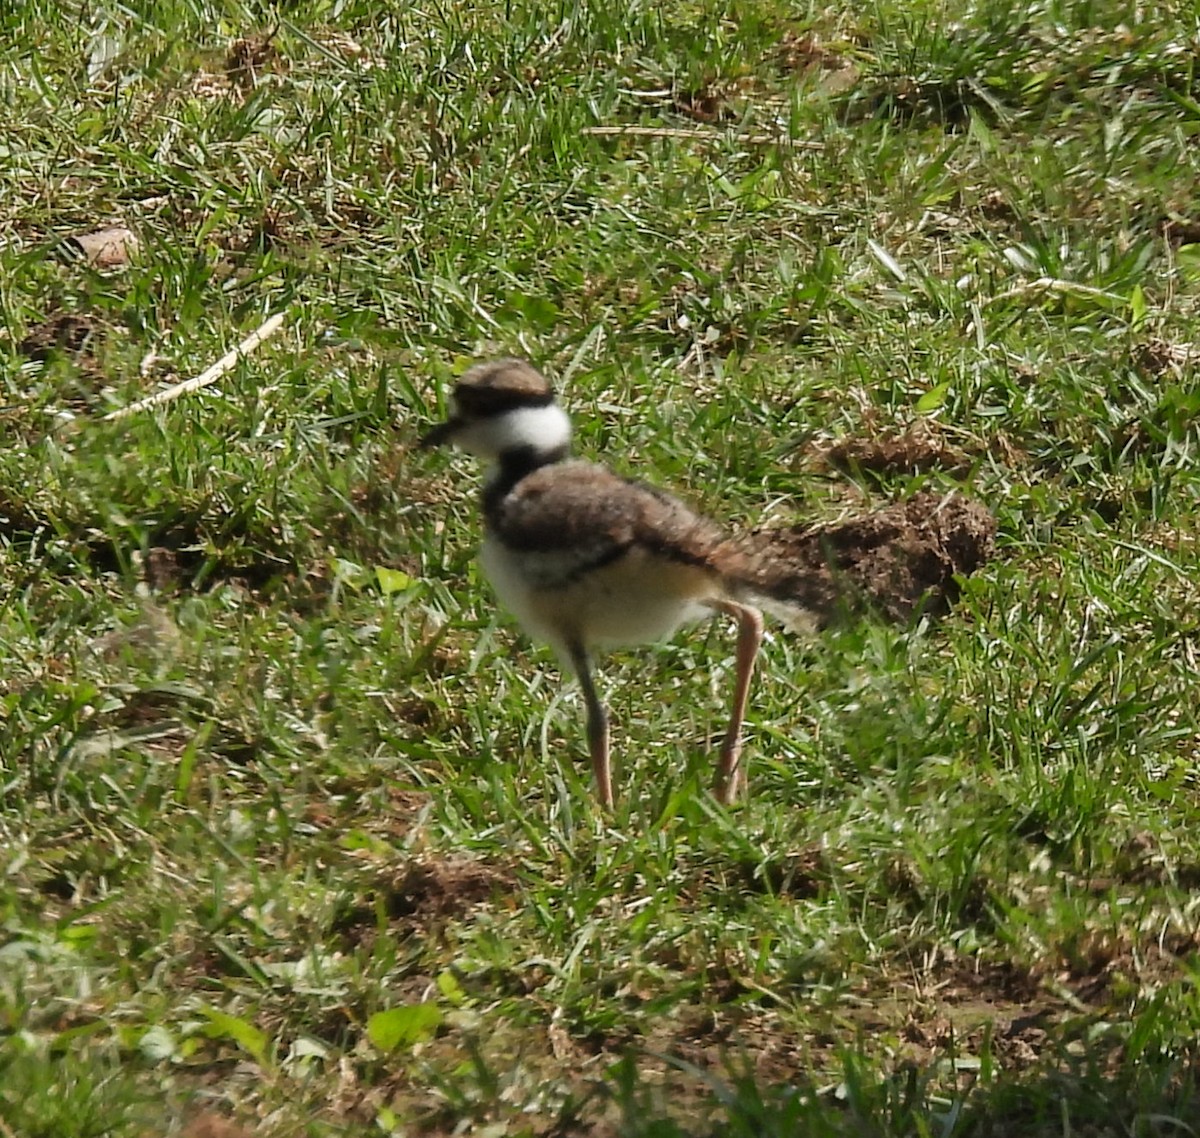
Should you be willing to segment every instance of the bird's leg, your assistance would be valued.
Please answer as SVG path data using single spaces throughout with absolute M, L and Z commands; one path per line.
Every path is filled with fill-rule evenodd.
M 717 776 L 714 789 L 718 800 L 725 805 L 731 805 L 737 798 L 744 779 L 740 762 L 742 745 L 742 726 L 747 706 L 756 656 L 763 637 L 763 622 L 761 614 L 754 608 L 726 601 L 713 606 L 738 620 L 735 687 L 731 715 L 727 731 L 721 746 Z
M 597 798 L 604 809 L 612 809 L 613 798 L 610 763 L 609 732 L 608 713 L 596 690 L 589 657 L 582 645 L 576 643 L 569 646 L 570 659 L 579 679 L 584 696 L 587 710 L 587 735 Z

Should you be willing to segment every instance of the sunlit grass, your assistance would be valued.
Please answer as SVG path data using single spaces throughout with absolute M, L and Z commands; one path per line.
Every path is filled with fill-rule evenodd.
M 252 4 L 176 0 L 167 4 L 23 5 L 0 17 L 0 991 L 0 1131 L 60 1138 L 212 1131 L 214 1115 L 267 1135 L 591 1132 L 648 1135 L 1176 1134 L 1196 1125 L 1198 785 L 1196 780 L 1197 258 L 1195 16 L 1186 5 L 1074 4 L 796 7 L 297 4 L 277 14 Z M 735 526 L 831 520 L 921 488 L 963 489 L 999 519 L 998 550 L 948 617 L 900 629 L 864 620 L 807 643 L 773 630 L 755 688 L 748 802 L 725 812 L 706 794 L 729 686 L 730 631 L 718 625 L 605 662 L 617 743 L 618 805 L 605 819 L 590 799 L 577 693 L 494 606 L 475 563 L 477 474 L 468 460 L 418 452 L 414 441 L 467 361 L 500 350 L 528 355 L 554 377 L 576 418 L 579 450 L 676 491 Z M 285 330 L 214 386 L 121 424 L 104 414 L 206 367 L 275 311 Z M 831 465 L 833 445 L 890 438 L 916 423 L 957 460 L 917 472 Z M 119 222 L 141 239 L 131 264 L 102 272 L 72 253 L 68 237 Z

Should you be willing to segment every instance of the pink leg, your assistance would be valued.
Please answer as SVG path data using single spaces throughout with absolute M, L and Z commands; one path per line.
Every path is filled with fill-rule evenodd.
M 610 762 L 609 725 L 607 711 L 596 690 L 591 668 L 591 662 L 582 646 L 572 645 L 570 649 L 570 657 L 581 684 L 587 709 L 587 733 L 596 794 L 601 806 L 608 811 L 613 807 L 613 797 Z
M 726 806 L 735 802 L 745 781 L 741 765 L 742 731 L 756 656 L 763 637 L 763 622 L 761 614 L 755 609 L 731 602 L 721 602 L 714 607 L 738 620 L 738 636 L 736 652 L 736 672 L 733 704 L 729 725 L 721 746 L 717 776 L 714 790 L 719 801 Z

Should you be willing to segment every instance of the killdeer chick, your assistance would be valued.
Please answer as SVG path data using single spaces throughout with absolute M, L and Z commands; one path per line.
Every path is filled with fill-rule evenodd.
M 730 720 L 720 750 L 715 792 L 722 803 L 733 803 L 741 785 L 742 726 L 764 624 L 753 582 L 762 575 L 747 554 L 714 525 L 665 492 L 622 478 L 605 467 L 569 457 L 571 426 L 548 381 L 528 363 L 515 358 L 474 365 L 453 389 L 451 417 L 424 436 L 422 446 L 450 443 L 488 463 L 482 503 L 485 535 L 479 559 L 498 596 L 533 637 L 549 644 L 579 679 L 587 708 L 587 734 L 597 797 L 605 808 L 613 803 L 608 714 L 595 685 L 592 656 L 596 649 L 661 641 L 686 622 L 719 612 L 737 621 L 736 671 Z

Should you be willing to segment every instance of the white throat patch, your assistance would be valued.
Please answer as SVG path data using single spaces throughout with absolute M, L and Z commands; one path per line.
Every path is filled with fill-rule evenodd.
M 539 454 L 547 454 L 561 450 L 569 444 L 571 431 L 569 417 L 555 402 L 544 406 L 518 408 L 471 423 L 456 431 L 452 442 L 461 449 L 485 460 L 495 460 L 506 452 L 528 448 Z

